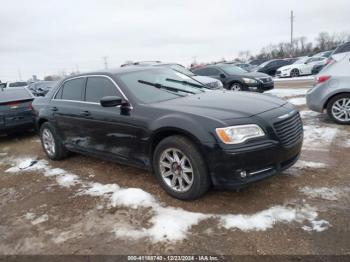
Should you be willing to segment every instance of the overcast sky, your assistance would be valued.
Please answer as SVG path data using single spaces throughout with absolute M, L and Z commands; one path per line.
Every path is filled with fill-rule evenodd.
M 303 1 L 299 0 L 176 0 L 61 0 L 54 1 L 46 0 L 0 0 L 0 81 L 18 80 L 20 73 L 25 81 L 34 74 L 41 78 L 49 74 L 54 74 L 60 71 L 72 71 L 78 67 L 80 71 L 99 69 L 104 67 L 102 57 L 108 56 L 108 67 L 117 67 L 127 60 L 159 60 L 177 62 L 187 65 L 197 56 L 197 61 L 213 61 L 222 58 L 234 58 L 240 50 L 249 50 L 255 53 L 268 44 L 290 40 L 289 10 L 293 9 L 295 14 L 295 36 L 306 36 L 312 41 L 319 32 L 324 31 L 332 33 L 350 30 L 350 0 L 334 0 L 330 1 L 312 0 Z

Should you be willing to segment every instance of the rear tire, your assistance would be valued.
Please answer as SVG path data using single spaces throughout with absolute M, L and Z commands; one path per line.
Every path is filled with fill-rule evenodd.
M 40 137 L 42 146 L 47 156 L 52 160 L 59 160 L 63 159 L 68 156 L 68 151 L 64 146 L 55 128 L 51 123 L 47 122 L 46 122 L 40 126 Z
M 344 94 L 340 94 L 335 96 L 328 102 L 327 107 L 327 113 L 331 119 L 335 122 L 339 124 L 348 125 L 350 124 L 350 94 L 346 93 Z
M 154 151 L 153 160 L 153 169 L 160 184 L 167 193 L 173 197 L 182 200 L 190 200 L 198 198 L 209 190 L 211 182 L 205 162 L 201 154 L 193 142 L 183 136 L 175 135 L 166 138 L 159 143 Z

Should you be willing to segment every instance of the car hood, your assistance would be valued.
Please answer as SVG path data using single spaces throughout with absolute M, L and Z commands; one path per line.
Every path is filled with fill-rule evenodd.
M 219 91 L 211 91 L 176 99 L 164 101 L 153 105 L 156 108 L 175 111 L 187 114 L 193 114 L 201 116 L 224 121 L 227 120 L 239 118 L 246 118 L 280 107 L 287 102 L 274 96 L 255 93 L 245 92 Z
M 191 77 L 198 81 L 204 84 L 208 84 L 211 83 L 220 81 L 218 80 L 217 79 L 205 76 L 201 76 L 197 75 Z

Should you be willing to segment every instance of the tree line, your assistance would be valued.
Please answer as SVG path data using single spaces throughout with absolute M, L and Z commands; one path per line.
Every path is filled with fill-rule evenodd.
M 254 55 L 248 50 L 240 51 L 237 60 L 244 62 L 255 59 L 266 59 L 264 60 L 295 57 L 304 56 L 309 56 L 315 54 L 319 52 L 326 51 L 334 49 L 339 45 L 348 41 L 350 41 L 350 34 L 345 32 L 341 33 L 335 33 L 331 34 L 327 32 L 320 32 L 313 42 L 308 40 L 306 36 L 299 37 L 294 39 L 292 43 L 288 42 L 281 42 L 277 44 L 271 44 L 263 47 L 259 53 Z

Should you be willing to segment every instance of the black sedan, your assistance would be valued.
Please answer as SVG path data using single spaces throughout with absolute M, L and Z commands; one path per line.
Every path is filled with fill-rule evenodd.
M 51 88 L 57 84 L 57 81 L 39 81 L 34 83 L 33 83 L 28 86 L 28 89 L 32 92 L 34 96 L 44 96 L 48 93 Z
M 195 74 L 205 76 L 209 76 L 221 80 L 221 81 L 226 89 L 234 91 L 246 91 L 263 92 L 274 88 L 274 83 L 272 78 L 268 75 L 262 73 L 256 72 L 248 72 L 241 68 L 234 65 L 228 64 L 218 64 L 206 66 L 192 70 Z
M 21 87 L 13 87 L 11 88 L 0 88 L 0 133 L 10 133 L 22 131 L 29 129 L 34 128 L 34 117 L 32 107 L 32 102 L 34 99 L 33 95 L 29 92 L 27 88 Z
M 295 62 L 295 59 L 275 59 L 264 62 L 257 67 L 253 69 L 253 71 L 267 74 L 271 76 L 275 76 L 276 74 L 277 69 L 284 66 L 289 65 Z
M 66 78 L 43 98 L 36 98 L 33 104 L 37 117 L 36 122 L 40 132 L 43 149 L 50 159 L 59 160 L 67 156 L 68 150 L 146 169 L 153 170 L 161 186 L 172 196 L 184 200 L 197 198 L 206 192 L 211 186 L 230 188 L 238 188 L 271 176 L 293 165 L 298 159 L 302 144 L 303 133 L 302 124 L 298 111 L 289 103 L 278 98 L 255 93 L 241 92 L 234 93 L 223 90 L 210 90 L 187 76 L 168 68 L 144 67 L 127 67 L 116 70 L 87 73 Z

